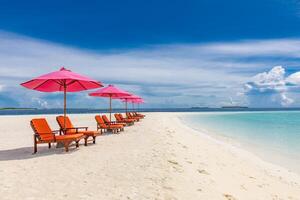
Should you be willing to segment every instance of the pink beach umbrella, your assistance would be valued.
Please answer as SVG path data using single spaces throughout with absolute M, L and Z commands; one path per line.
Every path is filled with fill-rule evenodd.
M 136 95 L 130 95 L 132 96 L 127 96 L 119 97 L 119 99 L 121 99 L 124 103 L 125 101 L 125 108 L 127 114 L 128 102 L 139 101 L 137 100 L 142 100 L 142 98 Z
M 136 105 L 139 106 L 139 104 L 144 103 L 146 102 L 141 98 L 142 99 L 131 99 L 130 101 L 132 104 L 132 109 L 134 109 L 134 104 L 138 104 Z
M 135 103 L 136 103 L 138 108 L 137 109 L 139 112 L 139 106 L 140 104 L 144 104 L 146 102 L 142 99 L 139 99 L 134 102 Z
M 137 99 L 127 99 L 127 101 L 135 104 L 141 103 L 145 103 L 143 99 L 141 98 Z M 124 102 L 126 101 L 124 100 L 123 100 Z
M 103 87 L 102 83 L 98 81 L 89 78 L 78 74 L 64 68 L 62 68 L 58 71 L 57 71 L 43 75 L 26 82 L 22 83 L 21 85 L 29 89 L 35 90 L 43 92 L 64 92 L 64 115 L 66 118 L 66 96 L 67 92 L 76 92 Z
M 138 112 L 139 110 L 139 105 L 144 103 L 146 102 L 142 99 L 136 99 L 132 100 L 133 105 L 134 104 L 137 104 L 138 109 L 137 107 Z
M 117 98 L 124 97 L 132 95 L 131 94 L 116 87 L 112 85 L 108 85 L 107 87 L 103 88 L 100 89 L 96 91 L 89 94 L 90 96 L 101 97 L 108 97 L 110 100 L 109 106 L 110 106 L 109 110 L 110 114 L 110 120 L 111 122 L 112 105 L 112 98 Z
M 140 104 L 145 103 L 145 101 L 141 98 L 138 99 L 128 99 L 127 102 L 130 102 L 132 103 L 133 108 L 134 110 L 134 104 L 137 104 L 138 108 Z M 122 102 L 126 102 L 127 101 L 122 100 L 124 101 Z

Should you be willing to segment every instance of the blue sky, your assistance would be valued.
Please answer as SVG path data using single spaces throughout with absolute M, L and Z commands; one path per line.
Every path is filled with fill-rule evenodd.
M 237 0 L 219 1 L 210 0 L 180 1 L 116 1 L 53 1 L 49 2 L 35 1 L 1 1 L 0 11 L 0 107 L 16 106 L 37 107 L 58 107 L 62 105 L 61 94 L 46 94 L 27 90 L 18 86 L 19 83 L 47 72 L 56 70 L 63 66 L 106 83 L 112 83 L 144 97 L 148 103 L 144 107 L 163 107 L 218 106 L 232 104 L 247 105 L 253 107 L 263 107 L 300 106 L 298 76 L 300 56 L 300 3 L 295 0 L 263 0 L 241 1 Z M 88 97 L 86 92 L 69 95 L 69 106 L 74 107 L 101 107 L 107 104 L 106 99 L 97 99 Z M 115 101 L 116 107 L 121 104 Z
M 254 0 L 250 1 L 230 0 L 225 1 L 217 0 L 197 0 L 181 1 L 177 0 L 167 1 L 161 0 L 141 1 L 137 0 L 123 1 L 112 0 L 108 1 L 54 1 L 49 2 L 41 1 L 12 1 L 1 2 L 0 23 L 1 27 L 5 30 L 55 42 L 83 48 L 92 48 L 97 49 L 139 47 L 151 44 L 196 43 L 239 40 L 246 39 L 296 37 L 300 34 L 298 11 L 297 0 Z

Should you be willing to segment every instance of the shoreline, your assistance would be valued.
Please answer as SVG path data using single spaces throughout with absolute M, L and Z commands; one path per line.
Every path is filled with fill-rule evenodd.
M 78 150 L 71 149 L 69 153 L 64 153 L 62 149 L 39 147 L 37 155 L 31 155 L 32 147 L 32 131 L 29 126 L 29 120 L 37 115 L 2 118 L 0 122 L 0 131 L 5 134 L 0 134 L 0 179 L 0 194 L 3 199 L 28 199 L 32 198 L 51 199 L 174 199 L 264 199 L 300 199 L 300 177 L 296 174 L 259 158 L 250 152 L 233 146 L 194 129 L 185 124 L 178 118 L 183 113 L 147 113 L 146 118 L 132 127 L 126 127 L 124 132 L 120 134 L 110 134 L 98 137 L 95 145 L 90 144 L 86 147 L 81 144 Z M 88 126 L 91 130 L 95 129 L 94 114 L 71 114 L 70 117 L 76 126 Z M 57 129 L 54 115 L 45 115 L 53 129 Z
M 185 119 L 186 116 L 199 114 L 201 113 L 194 114 L 196 113 L 185 113 L 187 114 L 182 114 L 178 116 L 179 120 L 186 124 L 190 128 L 202 134 L 204 134 L 219 142 L 221 141 L 226 145 L 230 145 L 234 147 L 234 148 L 238 148 L 248 152 L 252 154 L 262 160 L 268 163 L 278 166 L 296 174 L 300 176 L 300 170 L 299 165 L 290 161 L 296 160 L 291 158 L 297 153 L 292 154 L 285 151 L 280 151 L 274 148 L 268 147 L 268 149 L 264 149 L 262 143 L 258 144 L 254 143 L 250 140 L 240 140 L 233 136 L 229 136 L 220 132 L 216 132 L 212 130 L 212 128 L 203 127 L 203 126 Z M 222 113 L 216 112 L 218 113 L 202 113 L 200 114 L 208 115 L 212 114 L 213 115 L 219 114 L 223 115 L 228 114 L 239 114 L 239 112 L 234 112 Z
M 255 151 L 253 147 L 250 147 L 250 145 L 246 147 L 242 147 L 243 144 L 237 140 L 233 137 L 231 137 L 223 135 L 219 135 L 216 133 L 214 133 L 210 130 L 203 128 L 200 129 L 199 127 L 195 128 L 192 127 L 192 125 L 184 124 L 185 120 L 180 118 L 183 116 L 178 115 L 178 119 L 183 123 L 182 125 L 196 132 L 202 136 L 200 137 L 208 137 L 206 138 L 214 141 L 214 142 L 228 147 L 236 151 L 242 151 L 254 157 L 255 157 L 263 162 L 268 165 L 272 165 L 279 168 L 283 169 L 289 172 L 289 173 L 293 173 L 300 177 L 300 173 L 287 168 L 286 167 L 279 164 L 266 159 L 259 155 Z

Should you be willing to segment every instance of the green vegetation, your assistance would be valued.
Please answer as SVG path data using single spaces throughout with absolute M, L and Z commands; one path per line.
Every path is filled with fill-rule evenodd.
M 38 108 L 21 108 L 7 107 L 3 107 L 5 108 L 0 108 L 0 110 L 35 110 Z

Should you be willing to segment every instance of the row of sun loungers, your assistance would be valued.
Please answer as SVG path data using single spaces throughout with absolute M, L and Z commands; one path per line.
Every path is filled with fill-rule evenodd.
M 48 123 L 45 118 L 32 119 L 30 123 L 32 128 L 34 132 L 33 138 L 34 142 L 34 153 L 37 153 L 37 144 L 44 144 L 48 143 L 48 147 L 51 148 L 51 143 L 59 143 L 63 145 L 66 151 L 68 153 L 70 144 L 74 142 L 76 143 L 76 148 L 78 148 L 80 140 L 84 139 L 84 145 L 87 146 L 89 138 L 91 138 L 94 145 L 96 142 L 96 137 L 101 135 L 105 132 L 119 133 L 124 130 L 124 126 L 130 126 L 137 122 L 146 116 L 141 114 L 134 112 L 132 113 L 126 113 L 126 118 L 124 118 L 122 114 L 118 113 L 114 114 L 116 121 L 110 121 L 106 115 L 96 115 L 95 118 L 97 125 L 97 130 L 95 131 L 88 130 L 88 127 L 75 127 L 72 123 L 69 117 L 59 116 L 55 118 L 60 128 L 61 129 L 55 131 L 51 129 Z

